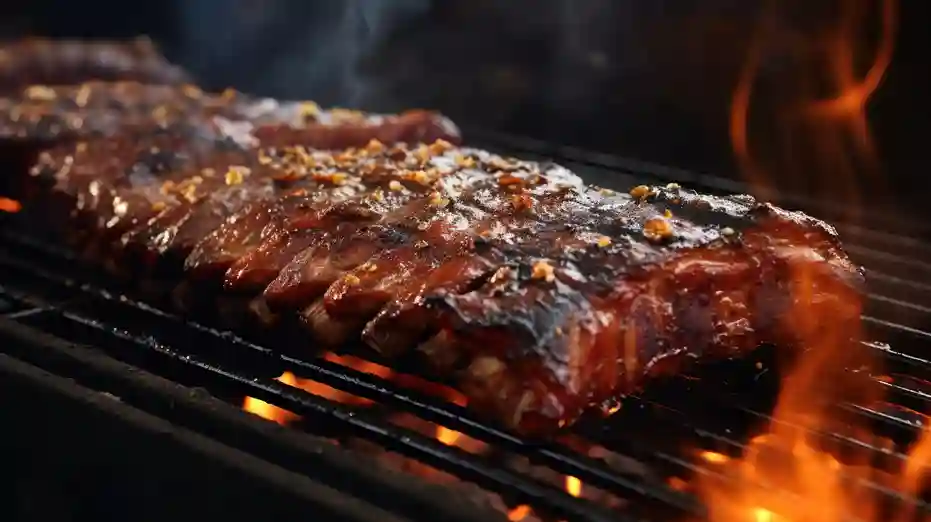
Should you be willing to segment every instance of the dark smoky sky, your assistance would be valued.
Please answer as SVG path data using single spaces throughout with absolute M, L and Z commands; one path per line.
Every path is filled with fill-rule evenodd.
M 693 169 L 726 173 L 735 172 L 728 135 L 728 108 L 739 69 L 745 61 L 763 6 L 772 0 L 162 0 L 155 2 L 37 0 L 17 3 L 18 12 L 5 17 L 10 30 L 77 36 L 126 36 L 144 31 L 159 40 L 170 57 L 192 70 L 203 83 L 218 88 L 232 85 L 252 93 L 289 98 L 312 98 L 323 103 L 390 111 L 415 106 L 439 109 L 463 124 L 498 129 Z M 924 141 L 931 119 L 927 92 L 931 92 L 925 47 L 931 37 L 926 29 L 931 3 L 903 0 L 895 62 L 869 109 L 884 160 L 905 181 L 926 161 Z M 837 6 L 859 0 L 780 0 L 780 17 L 769 25 L 769 53 L 760 66 L 774 100 L 797 84 L 792 80 L 813 63 L 797 52 L 797 42 L 813 42 L 837 20 Z M 863 32 L 864 56 L 869 55 L 870 33 Z M 766 95 L 759 95 L 754 103 L 767 105 Z

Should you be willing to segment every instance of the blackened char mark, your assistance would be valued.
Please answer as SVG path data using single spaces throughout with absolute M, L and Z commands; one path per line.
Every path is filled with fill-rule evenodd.
M 395 255 L 416 246 L 428 230 L 438 234 L 444 226 L 441 220 L 414 226 L 405 226 L 391 220 L 385 220 L 354 232 L 351 236 L 334 237 L 315 248 L 304 252 L 283 270 L 278 279 L 269 286 L 266 295 L 275 292 L 280 307 L 282 295 L 288 296 L 286 306 L 299 309 L 306 325 L 316 336 L 318 340 L 332 346 L 340 345 L 357 337 L 368 318 L 377 313 L 390 296 L 377 288 L 359 292 L 354 290 L 363 288 L 366 282 L 374 283 L 379 274 L 393 273 L 401 278 L 406 266 L 413 270 L 412 260 L 424 267 L 430 262 L 429 257 L 405 259 Z M 402 222 L 432 206 L 429 201 L 417 212 L 410 209 Z M 391 282 L 382 276 L 382 289 L 387 289 Z M 333 305 L 343 313 L 336 317 L 331 314 Z M 402 282 L 395 277 L 395 285 Z
M 68 223 L 74 237 L 81 237 L 82 246 L 88 241 L 106 244 L 106 238 L 114 239 L 128 228 L 148 219 L 160 205 L 168 205 L 173 199 L 171 195 L 162 191 L 163 183 L 172 179 L 171 173 L 180 172 L 200 158 L 235 153 L 204 134 L 192 134 L 188 124 L 163 128 L 152 128 L 109 139 L 60 146 L 42 153 L 30 172 L 31 199 L 48 206 L 51 214 L 62 222 Z M 37 197 L 43 193 L 51 196 Z
M 386 306 L 396 313 L 390 314 L 398 329 L 404 322 L 426 328 L 427 322 L 411 321 L 412 315 L 399 312 L 420 306 L 419 298 L 424 292 L 445 289 L 463 289 L 473 284 L 473 279 L 482 277 L 496 265 L 487 259 L 469 259 L 476 238 L 481 239 L 480 235 L 507 225 L 507 217 L 492 215 L 462 200 L 439 212 L 429 212 L 420 216 L 416 225 L 390 224 L 393 234 L 382 230 L 381 237 L 400 237 L 401 241 L 373 241 L 372 237 L 364 240 L 376 246 L 370 249 L 371 257 L 359 259 L 359 263 L 351 271 L 334 274 L 338 276 L 323 295 L 322 310 L 315 310 L 313 330 L 330 329 L 335 322 L 348 325 L 341 329 L 358 335 L 368 321 L 377 315 L 387 317 Z M 319 259 L 318 264 L 330 264 L 324 259 Z M 492 177 L 488 184 L 498 183 Z M 382 343 L 377 347 L 384 350 L 386 346 Z
M 98 215 L 98 225 L 101 230 L 106 229 L 104 235 L 112 238 L 137 225 L 145 222 L 163 209 L 177 204 L 186 180 L 194 169 L 206 182 L 223 174 L 215 170 L 232 163 L 245 162 L 248 156 L 244 150 L 228 147 L 221 141 L 182 138 L 168 135 L 163 137 L 158 136 L 140 142 L 126 158 L 110 162 L 110 175 L 97 178 L 97 197 L 93 207 L 87 207 L 86 211 Z M 212 171 L 207 168 L 211 163 L 215 165 Z M 88 146 L 98 146 L 96 141 Z
M 481 223 L 477 221 L 468 221 L 449 208 L 435 214 L 433 220 L 423 222 L 415 227 L 403 228 L 387 225 L 372 227 L 361 234 L 360 241 L 372 243 L 371 255 L 353 269 L 345 273 L 330 286 L 323 297 L 327 312 L 335 319 L 366 320 L 377 313 L 382 307 L 412 284 L 422 284 L 423 280 L 446 260 L 469 248 L 470 234 L 463 232 L 460 227 L 476 227 L 480 233 Z
M 191 221 L 181 217 L 199 202 L 212 202 L 218 209 L 226 203 L 235 204 L 237 191 L 227 186 L 230 176 L 250 172 L 250 162 L 254 161 L 245 150 L 228 149 L 222 143 L 209 152 L 203 147 L 181 146 L 153 147 L 140 153 L 135 163 L 124 170 L 120 164 L 106 183 L 99 181 L 93 191 L 96 197 L 89 201 L 94 207 L 84 209 L 98 218 L 92 231 L 93 243 L 89 252 L 108 260 L 108 264 L 122 272 L 137 273 L 151 266 L 151 259 L 134 257 L 135 251 L 123 251 L 128 244 L 131 250 L 146 246 L 131 238 L 156 235 L 169 242 L 179 229 L 174 218 Z M 248 183 L 244 187 L 253 187 L 256 195 L 262 194 L 261 187 Z M 145 236 L 151 226 L 162 227 L 159 232 Z M 209 218 L 209 214 L 203 214 L 203 219 Z
M 411 278 L 408 282 L 393 290 L 392 297 L 372 319 L 365 325 L 362 336 L 364 341 L 384 355 L 393 356 L 409 351 L 435 332 L 430 310 L 424 306 L 423 296 L 433 294 L 440 295 L 465 293 L 480 285 L 493 273 L 500 260 L 484 256 L 471 255 L 468 250 L 464 253 L 452 256 L 448 259 L 441 259 L 436 267 L 426 271 L 418 278 Z

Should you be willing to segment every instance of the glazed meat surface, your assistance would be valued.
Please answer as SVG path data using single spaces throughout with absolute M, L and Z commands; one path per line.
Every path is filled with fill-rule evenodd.
M 343 109 L 323 110 L 313 102 L 281 102 L 271 99 L 249 97 L 231 90 L 218 94 L 205 93 L 194 85 L 164 86 L 125 81 L 112 83 L 98 82 L 57 86 L 31 85 L 13 95 L 0 98 L 0 140 L 16 140 L 28 142 L 52 142 L 69 139 L 86 139 L 142 131 L 183 123 L 190 125 L 208 122 L 245 141 L 267 145 L 298 144 L 318 148 L 341 148 L 364 145 L 373 138 L 387 143 L 431 141 L 441 138 L 456 142 L 459 132 L 450 121 L 435 113 L 414 110 L 398 115 L 378 115 Z
M 102 223 L 113 233 L 148 221 L 153 210 L 165 205 L 166 216 L 159 223 L 169 223 L 167 215 L 182 214 L 198 196 L 223 185 L 225 169 L 236 166 L 256 171 L 257 147 L 289 143 L 324 149 L 363 146 L 373 139 L 388 143 L 443 139 L 457 143 L 459 139 L 458 130 L 446 117 L 427 111 L 411 111 L 398 115 L 377 115 L 342 109 L 322 110 L 314 102 L 282 102 L 248 97 L 230 90 L 218 95 L 205 93 L 193 86 L 154 86 L 131 82 L 109 83 L 94 82 L 71 86 L 32 86 L 23 90 L 17 98 L 0 98 L 0 159 L 9 172 L 22 171 L 35 164 L 39 151 L 44 151 L 34 171 L 42 175 L 36 176 L 61 188 L 56 194 L 66 193 L 76 198 L 78 214 L 93 213 L 92 220 Z M 245 191 L 232 188 L 211 196 L 214 206 L 231 207 L 233 194 L 257 193 L 262 188 L 250 182 Z M 196 184 L 198 188 L 183 201 L 166 193 L 174 186 L 188 192 Z M 217 215 L 204 204 L 197 209 L 206 215 Z M 185 209 L 175 209 L 173 202 L 185 203 Z M 248 179 L 264 180 L 260 174 Z
M 311 200 L 323 205 L 382 187 L 387 190 L 391 180 L 370 176 L 365 179 L 342 172 L 338 154 L 311 152 L 300 146 L 281 149 L 255 149 L 213 129 L 181 122 L 147 133 L 87 142 L 43 152 L 32 172 L 37 184 L 51 187 L 50 214 L 71 220 L 71 237 L 90 257 L 104 259 L 117 272 L 128 274 L 162 267 L 169 273 L 181 271 L 184 260 L 197 243 L 245 206 L 269 203 L 284 207 L 293 204 L 304 209 Z M 317 172 L 307 176 L 306 163 L 316 157 L 322 163 Z M 386 147 L 375 139 L 357 154 Z M 395 201 L 394 192 L 389 192 L 386 202 Z
M 208 158 L 166 168 L 151 181 L 137 182 L 122 165 L 106 183 L 120 196 L 99 197 L 100 189 L 82 189 L 91 196 L 66 196 L 77 208 L 82 200 L 100 199 L 83 213 L 108 217 L 83 222 L 86 244 L 105 236 L 110 259 L 137 276 L 171 282 L 194 294 L 242 303 L 266 325 L 295 320 L 313 336 L 308 346 L 333 348 L 360 339 L 388 356 L 419 351 L 439 373 L 456 381 L 473 409 L 530 435 L 548 432 L 576 421 L 584 412 L 603 408 L 616 398 L 639 390 L 651 377 L 675 371 L 690 359 L 736 357 L 767 341 L 788 345 L 811 336 L 812 321 L 792 322 L 796 310 L 829 315 L 832 321 L 858 321 L 862 272 L 848 260 L 833 229 L 821 221 L 742 196 L 707 196 L 675 185 L 634 187 L 628 194 L 587 186 L 577 175 L 556 165 L 519 161 L 441 141 L 413 146 L 372 143 L 331 153 L 295 146 L 237 150 L 228 157 L 212 148 L 192 149 Z M 45 161 L 36 171 L 58 183 L 49 194 L 74 192 L 76 164 L 85 163 L 86 179 L 96 182 L 105 159 Z M 110 223 L 126 223 L 111 232 Z
M 30 85 L 56 85 L 77 84 L 92 80 L 105 81 L 137 81 L 150 84 L 180 84 L 188 81 L 188 75 L 180 68 L 168 62 L 148 39 L 138 38 L 128 42 L 89 42 L 66 40 L 29 39 L 0 44 L 0 95 L 13 94 Z

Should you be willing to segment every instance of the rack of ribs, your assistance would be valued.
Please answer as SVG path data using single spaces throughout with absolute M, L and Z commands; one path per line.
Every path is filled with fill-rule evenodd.
M 27 39 L 0 44 L 0 95 L 13 94 L 30 85 L 56 85 L 77 84 L 91 80 L 106 81 L 137 81 L 150 84 L 181 84 L 189 81 L 188 75 L 179 67 L 168 62 L 147 38 L 138 38 L 127 42 L 106 41 L 90 42 L 70 40 Z
M 140 158 L 136 163 L 154 162 L 158 164 L 169 155 L 175 158 L 170 164 L 178 169 L 180 159 L 190 157 L 193 149 L 199 149 L 198 159 L 186 163 L 206 167 L 213 149 L 222 149 L 222 157 L 229 159 L 233 149 L 240 151 L 241 161 L 247 161 L 247 149 L 286 143 L 326 149 L 362 146 L 375 138 L 385 143 L 432 141 L 441 138 L 457 144 L 460 132 L 448 119 L 434 112 L 414 110 L 395 115 L 378 115 L 343 109 L 324 110 L 312 102 L 285 102 L 247 96 L 230 89 L 220 94 L 205 93 L 193 85 L 168 86 L 125 82 L 96 82 L 58 86 L 31 85 L 13 96 L 0 98 L 0 158 L 10 178 L 34 164 L 40 151 L 60 158 L 69 155 L 76 144 L 85 149 L 92 142 L 107 138 L 86 153 L 96 157 L 110 157 L 110 171 L 122 173 L 129 168 L 129 164 L 112 165 L 116 158 L 132 159 L 154 148 L 162 152 L 148 159 Z M 58 149 L 46 150 L 58 144 Z M 131 184 L 137 178 L 127 178 Z
M 858 321 L 863 273 L 847 258 L 832 227 L 816 219 L 743 196 L 711 196 L 672 185 L 635 187 L 628 194 L 588 186 L 575 174 L 557 165 L 520 161 L 438 140 L 414 145 L 376 141 L 342 150 L 322 151 L 300 145 L 240 147 L 230 152 L 209 139 L 205 148 L 183 133 L 151 135 L 170 159 L 117 137 L 45 153 L 32 171 L 34 180 L 45 180 L 45 200 L 69 209 L 62 226 L 78 232 L 76 242 L 94 259 L 130 279 L 149 281 L 148 288 L 170 293 L 181 310 L 214 309 L 238 323 L 244 314 L 267 329 L 296 324 L 308 331 L 307 347 L 335 348 L 360 339 L 388 357 L 417 353 L 468 395 L 470 408 L 526 435 L 549 433 L 640 389 L 652 377 L 676 371 L 689 360 L 735 357 L 768 342 L 790 346 L 812 333 L 783 319 L 802 303 L 808 312 L 829 314 L 832 322 Z M 814 295 L 794 290 L 799 273 L 810 279 Z
M 202 125 L 211 122 L 232 134 L 239 134 L 247 140 L 272 145 L 277 143 L 298 144 L 320 148 L 341 148 L 364 145 L 373 138 L 387 143 L 431 141 L 437 139 L 458 140 L 458 129 L 447 119 L 430 111 L 413 110 L 397 115 L 379 115 L 344 109 L 323 110 L 313 102 L 280 102 L 272 99 L 250 97 L 229 89 L 219 94 L 206 93 L 192 85 L 170 86 L 146 84 L 132 81 L 95 82 L 72 85 L 31 85 L 12 95 L 0 98 L 0 140 L 47 144 L 71 140 L 86 140 L 139 130 L 145 132 L 172 124 Z

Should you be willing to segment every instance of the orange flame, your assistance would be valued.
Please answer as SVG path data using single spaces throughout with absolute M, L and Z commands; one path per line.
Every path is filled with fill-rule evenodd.
M 509 521 L 514 522 L 520 522 L 528 518 L 532 514 L 532 510 L 529 506 L 521 505 L 509 511 L 508 516 Z M 582 492 L 582 483 L 578 478 L 571 476 L 565 476 L 565 490 L 574 497 L 580 497 Z
M 336 402 L 358 405 L 369 405 L 371 401 L 311 380 L 299 380 L 298 386 L 306 391 Z M 392 372 L 389 368 L 360 358 L 346 355 L 339 355 L 329 352 L 323 356 L 326 360 L 369 374 L 388 379 Z
M 571 476 L 567 476 L 565 480 L 565 488 L 568 493 L 574 497 L 580 497 L 582 492 L 582 482 L 578 478 Z
M 436 438 L 445 444 L 450 446 L 454 445 L 460 436 L 459 432 L 446 428 L 440 425 L 437 429 Z
M 708 451 L 701 452 L 701 457 L 708 462 L 713 463 L 720 464 L 728 461 L 729 457 L 720 453 Z
M 22 206 L 20 202 L 16 200 L 5 197 L 0 196 L 0 212 L 13 213 L 19 212 L 21 210 Z
M 761 22 L 738 78 L 731 101 L 729 127 L 732 146 L 737 163 L 759 197 L 771 200 L 775 193 L 774 180 L 796 173 L 794 190 L 815 197 L 829 193 L 835 197 L 841 192 L 847 204 L 855 203 L 868 179 L 853 183 L 855 178 L 877 172 L 879 163 L 866 115 L 867 104 L 880 85 L 892 60 L 898 16 L 896 0 L 844 0 L 837 2 L 842 10 L 838 23 L 826 34 L 802 35 L 780 30 L 780 9 L 785 2 L 770 0 L 762 12 Z M 768 56 L 779 52 L 787 54 L 808 72 L 817 69 L 816 73 L 776 77 L 778 94 L 765 98 L 781 100 L 765 114 L 755 114 L 765 108 L 753 105 L 754 91 L 761 87 L 761 68 Z M 870 65 L 865 73 L 858 75 L 857 59 L 864 40 L 860 35 L 873 18 L 879 18 L 880 37 Z M 767 133 L 754 138 L 751 129 L 754 114 L 766 123 Z M 830 94 L 822 97 L 816 91 L 828 90 Z M 848 205 L 855 212 L 857 205 Z
M 323 398 L 339 403 L 358 405 L 368 405 L 371 401 L 331 387 L 312 380 L 299 378 L 290 372 L 284 372 L 277 380 L 290 386 L 296 387 Z M 297 415 L 252 397 L 246 397 L 242 406 L 244 410 L 280 424 L 287 424 L 299 419 Z M 343 356 L 329 352 L 324 355 L 325 360 L 349 367 L 362 372 L 386 378 L 392 374 L 391 370 L 384 366 L 362 359 L 350 356 Z
M 531 514 L 531 510 L 529 506 L 525 505 L 521 505 L 511 510 L 508 514 L 508 520 L 512 522 L 519 522 L 525 519 Z
M 462 434 L 458 431 L 452 430 L 443 426 L 437 426 L 435 437 L 441 442 L 447 445 L 454 446 L 462 438 Z M 443 391 L 450 403 L 464 406 L 468 400 L 463 395 L 453 390 L 444 388 Z
M 249 412 L 271 421 L 285 425 L 299 418 L 296 414 L 255 398 L 251 397 L 246 397 L 242 406 L 245 411 Z M 277 379 L 283 383 L 292 386 L 297 386 L 297 378 L 290 372 L 285 372 Z
M 699 478 L 698 488 L 706 500 L 712 520 L 719 522 L 744 522 L 748 520 L 775 520 L 797 522 L 839 522 L 853 518 L 871 522 L 882 522 L 879 499 L 864 498 L 863 491 L 851 485 L 859 481 L 877 482 L 879 472 L 868 465 L 856 461 L 842 462 L 826 450 L 815 433 L 843 431 L 844 423 L 829 405 L 838 402 L 873 403 L 872 388 L 863 386 L 863 376 L 846 374 L 845 369 L 862 367 L 867 355 L 866 350 L 856 350 L 862 345 L 850 342 L 851 318 L 859 317 L 859 304 L 846 302 L 844 297 L 833 299 L 833 290 L 823 288 L 824 284 L 807 264 L 796 267 L 792 278 L 793 306 L 785 316 L 786 328 L 791 327 L 808 348 L 783 381 L 779 399 L 766 434 L 751 441 L 741 458 L 733 460 L 714 452 L 702 452 L 705 461 L 721 467 L 733 478 L 733 483 L 704 482 Z M 906 489 L 913 490 L 914 484 L 906 484 Z
M 822 306 L 833 293 L 812 269 L 797 267 L 792 278 L 793 306 L 784 320 L 807 348 L 783 381 L 779 399 L 766 433 L 752 440 L 740 458 L 732 459 L 719 453 L 701 452 L 700 458 L 720 468 L 733 480 L 725 484 L 699 476 L 695 482 L 715 522 L 839 522 L 846 519 L 876 522 L 913 520 L 916 513 L 912 504 L 889 517 L 878 494 L 857 485 L 870 482 L 914 498 L 921 491 L 931 459 L 931 430 L 927 429 L 909 451 L 901 469 L 894 472 L 881 471 L 856 455 L 834 456 L 814 432 L 869 432 L 869 426 L 852 426 L 827 405 L 840 403 L 875 404 L 877 387 L 864 386 L 864 377 L 844 369 L 872 367 L 860 345 L 851 341 L 851 321 L 839 321 L 837 315 L 856 317 L 844 302 Z M 841 182 L 849 182 L 841 194 L 850 208 L 856 208 L 858 189 L 868 189 L 852 177 L 862 168 L 875 172 L 878 162 L 865 111 L 872 94 L 878 89 L 892 59 L 898 7 L 894 0 L 850 0 L 837 3 L 843 9 L 840 21 L 828 36 L 806 46 L 804 51 L 824 54 L 817 59 L 830 65 L 826 68 L 831 96 L 814 96 L 811 89 L 799 88 L 796 97 L 768 122 L 774 127 L 785 126 L 784 132 L 802 136 L 816 148 L 807 165 L 798 164 L 797 149 L 776 151 L 775 157 L 764 158 L 752 147 L 750 117 L 753 93 L 769 41 L 773 35 L 778 3 L 771 1 L 732 98 L 730 128 L 734 154 L 750 183 L 762 197 L 772 197 L 773 180 L 787 172 L 801 172 L 829 183 L 836 198 Z M 857 73 L 858 32 L 875 18 L 879 20 L 880 38 L 870 65 L 861 77 Z M 879 16 L 870 18 L 870 7 L 875 7 Z M 805 83 L 796 77 L 792 83 Z

